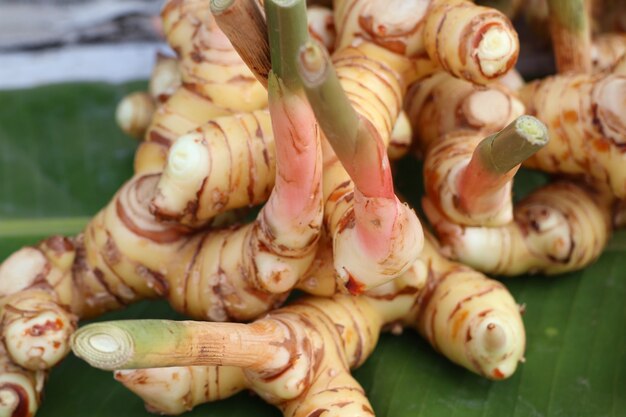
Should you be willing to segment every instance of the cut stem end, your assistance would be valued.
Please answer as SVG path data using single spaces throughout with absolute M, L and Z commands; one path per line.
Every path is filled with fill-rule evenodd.
M 548 132 L 546 126 L 540 121 L 533 116 L 523 115 L 514 121 L 518 133 L 527 141 L 531 144 L 540 147 L 545 146 L 548 142 Z
M 296 61 L 300 48 L 308 39 L 308 27 L 305 0 L 266 0 L 264 4 L 266 13 L 272 70 L 285 84 L 289 89 L 294 90 L 300 87 L 301 83 L 298 74 Z
M 496 213 L 506 206 L 508 185 L 521 163 L 530 157 L 548 143 L 548 132 L 546 126 L 536 118 L 527 115 L 517 118 L 500 132 L 481 141 L 475 149 L 467 166 L 459 174 L 457 187 L 460 203 L 464 210 L 470 214 Z
M 524 115 L 519 117 L 500 132 L 487 138 L 480 143 L 474 153 L 473 157 L 480 156 L 485 168 L 497 174 L 504 174 L 516 167 L 535 153 L 548 143 L 548 131 L 545 125 L 533 116 Z
M 298 70 L 301 80 L 306 87 L 312 88 L 320 85 L 324 80 L 329 67 L 330 61 L 325 50 L 315 42 L 309 41 L 299 49 Z
M 83 359 L 91 365 L 97 368 L 107 370 L 114 370 L 123 367 L 132 356 L 134 351 L 134 345 L 132 337 L 128 332 L 121 328 L 107 323 L 98 323 L 83 327 L 76 332 L 72 338 L 72 349 L 75 355 Z

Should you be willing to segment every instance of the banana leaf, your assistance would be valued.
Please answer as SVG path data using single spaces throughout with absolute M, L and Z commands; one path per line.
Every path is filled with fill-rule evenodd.
M 504 280 L 518 302 L 526 307 L 524 319 L 527 331 L 526 361 L 511 379 L 498 382 L 488 381 L 452 364 L 438 354 L 414 332 L 408 331 L 399 336 L 383 335 L 375 352 L 355 374 L 367 392 L 377 415 L 382 417 L 527 416 L 626 416 L 626 233 L 617 231 L 599 261 L 582 271 L 554 277 L 525 276 Z M 137 144 L 116 128 L 113 115 L 116 103 L 128 92 L 145 88 L 144 82 L 123 85 L 89 84 L 54 85 L 28 90 L 0 91 L 0 261 L 23 245 L 33 244 L 50 234 L 75 235 L 112 196 L 115 191 L 132 173 L 132 157 Z M 52 371 L 46 385 L 44 401 L 38 413 L 38 417 L 60 417 L 86 415 L 97 417 L 148 416 L 141 401 L 114 381 L 111 374 L 91 368 L 71 355 Z M 211 417 L 280 416 L 279 412 L 250 393 L 241 393 L 233 398 L 198 407 L 187 415 Z M 398 188 L 410 201 L 417 203 L 423 190 L 419 164 L 414 159 L 406 159 L 397 166 Z M 181 318 L 164 302 L 141 302 L 123 311 L 107 314 L 101 319 L 146 318 Z M 515 196 L 519 197 L 546 180 L 546 176 L 525 171 L 516 181 Z

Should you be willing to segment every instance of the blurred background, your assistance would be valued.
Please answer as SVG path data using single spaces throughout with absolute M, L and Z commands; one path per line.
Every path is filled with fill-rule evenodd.
M 157 52 L 172 53 L 163 41 L 159 13 L 166 0 L 0 0 L 0 89 L 26 88 L 46 84 L 73 81 L 101 81 L 117 83 L 148 78 Z M 518 13 L 513 21 L 520 36 L 521 52 L 516 69 L 528 80 L 554 73 L 554 63 L 546 25 L 544 21 L 534 19 L 547 13 L 545 0 L 513 0 Z M 617 17 L 600 13 L 599 20 L 622 30 L 626 30 L 626 22 Z M 497 7 L 505 3 L 498 0 L 475 0 L 480 4 Z M 607 0 L 611 4 L 626 7 L 626 0 Z
M 169 51 L 162 39 L 160 21 L 158 16 L 164 0 L 0 0 L 0 89 L 26 88 L 39 85 L 70 81 L 106 81 L 115 83 L 139 79 L 148 79 L 157 51 Z
M 40 85 L 76 81 L 99 81 L 120 83 L 131 80 L 145 80 L 149 77 L 157 52 L 172 53 L 162 39 L 159 12 L 166 0 L 0 0 L 0 90 L 34 87 Z M 514 22 L 519 33 L 522 46 L 517 68 L 528 80 L 554 72 L 554 65 L 546 28 L 536 24 L 529 28 L 524 13 L 519 13 Z M 536 8 L 539 0 L 527 0 L 529 4 L 522 7 L 522 11 Z M 479 0 L 483 5 L 496 6 L 497 0 Z

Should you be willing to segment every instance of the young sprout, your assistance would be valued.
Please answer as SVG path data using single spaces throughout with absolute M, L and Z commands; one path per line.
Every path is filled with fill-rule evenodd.
M 116 121 L 119 127 L 127 134 L 138 140 L 142 140 L 144 134 L 149 126 L 156 107 L 153 99 L 148 93 L 142 92 L 135 92 L 123 98 L 118 104 L 115 115 Z
M 381 133 L 375 128 L 371 120 L 357 113 L 343 87 L 326 51 L 316 43 L 310 42 L 301 48 L 299 55 L 298 68 L 303 85 L 319 124 L 338 158 L 354 183 L 354 217 L 349 227 L 339 227 L 334 237 L 335 268 L 352 293 L 356 294 L 394 278 L 406 270 L 418 255 L 423 243 L 422 229 L 416 216 L 410 209 L 399 202 L 394 192 L 390 165 Z
M 500 191 L 512 178 L 522 163 L 548 143 L 548 131 L 544 124 L 536 118 L 526 115 L 518 118 L 501 131 L 484 139 L 475 149 L 467 166 L 458 176 L 459 203 L 463 210 L 472 213 L 489 210 L 493 204 L 501 201 L 503 197 Z

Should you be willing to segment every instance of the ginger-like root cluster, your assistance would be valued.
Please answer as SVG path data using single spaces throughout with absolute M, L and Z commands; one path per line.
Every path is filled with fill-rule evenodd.
M 346 24 L 338 29 L 338 48 L 352 44 L 355 39 L 373 42 L 391 51 L 410 57 L 427 56 L 433 68 L 441 68 L 456 77 L 481 84 L 485 84 L 498 78 L 512 69 L 517 59 L 519 51 L 519 41 L 516 33 L 507 17 L 495 9 L 479 6 L 464 0 L 396 0 L 389 2 L 381 2 L 373 0 L 344 0 L 333 2 L 337 20 Z
M 165 33 L 178 58 L 158 61 L 148 94 L 136 94 L 120 105 L 118 115 L 126 131 L 144 138 L 135 158 L 135 175 L 77 238 L 55 237 L 15 253 L 0 266 L 2 360 L 0 395 L 4 409 L 36 411 L 46 371 L 66 355 L 79 318 L 94 316 L 145 298 L 166 297 L 174 308 L 194 318 L 217 321 L 255 321 L 250 324 L 173 324 L 192 353 L 170 361 L 144 362 L 145 356 L 132 357 L 132 366 L 151 369 L 116 371 L 116 378 L 144 398 L 150 410 L 173 415 L 249 388 L 289 416 L 333 414 L 373 415 L 362 388 L 349 373 L 373 351 L 381 329 L 388 325 L 414 327 L 447 358 L 489 379 L 510 377 L 523 356 L 525 338 L 519 308 L 503 286 L 472 269 L 444 259 L 431 236 L 424 243 L 420 224 L 412 209 L 395 197 L 389 156 L 409 149 L 411 124 L 425 163 L 425 209 L 442 242 L 444 253 L 483 271 L 511 275 L 527 272 L 558 273 L 584 267 L 599 255 L 610 234 L 614 196 L 624 198 L 622 161 L 624 60 L 606 69 L 620 52 L 619 38 L 597 38 L 594 74 L 564 74 L 523 87 L 518 96 L 501 77 L 510 73 L 519 51 L 518 37 L 504 14 L 461 0 L 336 0 L 334 11 L 312 7 L 297 36 L 271 33 L 283 11 L 262 13 L 252 1 L 254 31 L 236 34 L 231 5 L 213 18 L 208 0 L 169 1 L 163 11 Z M 552 142 L 527 163 L 550 172 L 581 175 L 609 185 L 611 192 L 567 182 L 550 183 L 513 207 L 510 194 L 512 178 L 527 152 L 505 150 L 513 141 L 497 142 L 497 131 L 516 128 L 525 107 L 548 125 Z M 266 203 L 254 221 L 238 226 L 231 210 Z M 226 334 L 250 342 L 250 351 L 232 349 L 230 356 L 206 356 L 209 352 L 231 350 Z M 313 294 L 276 311 L 294 287 Z M 264 33 L 266 19 L 271 30 L 264 49 L 243 39 Z M 144 348 L 148 355 L 161 346 L 165 353 L 173 348 L 164 341 Z M 92 345 L 111 349 L 110 340 L 102 337 Z M 306 30 L 324 45 L 306 43 Z M 88 335 L 87 330 L 75 338 L 75 347 Z M 292 2 L 266 2 L 288 8 Z M 408 119 L 399 118 L 405 106 Z
M 302 298 L 248 325 L 176 322 L 112 322 L 87 326 L 76 334 L 73 344 L 75 352 L 93 365 L 106 369 L 123 368 L 115 373 L 116 379 L 144 399 L 149 410 L 160 413 L 177 414 L 188 410 L 201 403 L 218 400 L 246 388 L 253 390 L 266 401 L 279 407 L 285 416 L 304 416 L 324 412 L 334 415 L 374 415 L 373 411 L 361 387 L 348 370 L 362 364 L 373 350 L 383 326 L 394 323 L 418 329 L 436 349 L 455 362 L 490 379 L 501 379 L 510 376 L 523 356 L 525 337 L 519 308 L 503 285 L 465 267 L 447 260 L 440 255 L 435 241 L 427 236 L 424 253 L 404 275 L 388 284 L 361 296 L 336 295 L 331 298 L 309 297 Z M 212 389 L 201 389 L 208 383 Z M 181 355 L 179 351 L 193 354 Z

